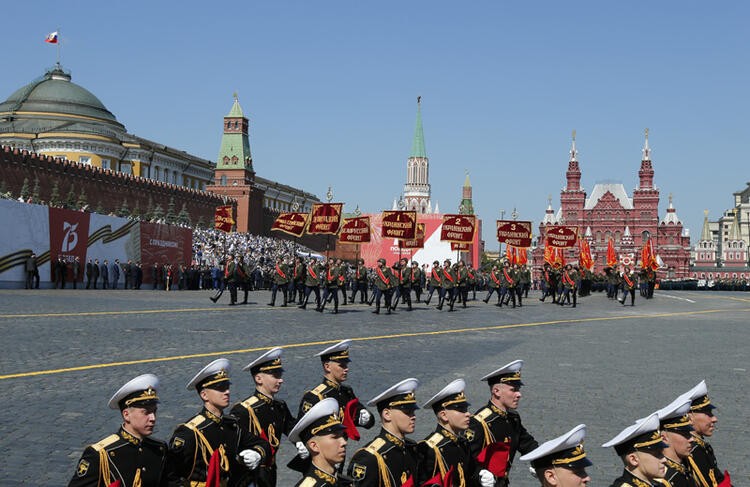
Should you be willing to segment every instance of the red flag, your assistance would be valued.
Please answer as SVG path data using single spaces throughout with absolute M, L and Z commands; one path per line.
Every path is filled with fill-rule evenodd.
M 349 401 L 346 405 L 344 409 L 344 413 L 343 424 L 346 428 L 348 438 L 357 441 L 360 439 L 360 435 L 357 429 L 355 422 L 354 417 L 360 404 L 359 400 L 355 398 Z
M 614 246 L 614 241 L 610 238 L 608 242 L 607 253 L 607 266 L 613 268 L 617 266 L 618 261 Z
M 527 264 L 528 261 L 527 248 L 517 248 L 517 254 L 516 258 L 517 262 L 519 265 L 523 265 Z
M 730 475 L 725 469 L 724 473 L 724 477 L 722 481 L 716 486 L 718 487 L 732 487 Z
M 554 265 L 554 259 L 555 253 L 554 248 L 548 245 L 545 245 L 544 252 L 544 262 L 550 264 L 551 266 Z
M 506 260 L 513 266 L 516 262 L 516 254 L 515 247 L 509 246 L 511 245 L 506 245 Z
M 560 267 L 564 267 L 566 264 L 564 253 L 564 249 L 561 247 L 555 249 L 555 265 Z
M 122 485 L 121 479 L 120 481 L 119 479 L 115 481 L 109 484 L 108 483 L 108 487 L 121 487 Z
M 269 444 L 272 456 L 275 456 L 277 450 L 271 443 L 265 431 L 261 429 L 259 436 L 261 438 L 267 442 Z
M 581 268 L 590 270 L 593 268 L 594 264 L 591 254 L 590 247 L 588 242 L 585 238 L 579 240 L 580 246 L 579 260 L 579 264 Z
M 510 442 L 495 442 L 486 446 L 477 456 L 477 460 L 483 468 L 491 472 L 496 478 L 506 477 L 510 446 Z
M 407 480 L 403 483 L 401 487 L 415 487 L 413 475 L 410 475 Z
M 442 487 L 452 487 L 453 483 L 452 480 L 454 472 L 454 466 L 451 466 L 444 476 L 439 472 L 434 476 L 423 483 L 421 487 L 428 486 L 438 485 Z
M 226 205 L 224 206 L 216 207 L 214 221 L 215 229 L 220 230 L 224 232 L 231 232 L 232 226 L 236 223 L 233 217 L 233 209 L 232 205 Z
M 207 471 L 205 487 L 221 487 L 221 458 L 222 454 L 220 449 L 216 449 L 212 454 L 208 464 Z

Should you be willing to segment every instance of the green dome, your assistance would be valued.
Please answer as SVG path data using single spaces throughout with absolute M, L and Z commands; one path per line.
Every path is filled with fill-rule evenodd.
M 14 92 L 6 101 L 0 104 L 0 119 L 7 115 L 19 117 L 34 117 L 59 119 L 61 115 L 75 115 L 95 118 L 101 121 L 116 126 L 111 128 L 124 130 L 124 126 L 119 123 L 116 118 L 103 104 L 97 97 L 83 87 L 71 82 L 71 76 L 58 65 L 47 71 L 45 75 Z M 56 115 L 24 115 L 30 112 Z

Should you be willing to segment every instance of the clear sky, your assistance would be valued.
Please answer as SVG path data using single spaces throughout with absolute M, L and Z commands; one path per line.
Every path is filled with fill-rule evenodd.
M 216 161 L 220 143 L 222 117 L 228 113 L 235 90 L 250 121 L 254 166 L 258 175 L 305 189 L 323 198 L 329 185 L 347 210 L 378 211 L 389 208 L 403 187 L 414 128 L 417 98 L 420 94 L 433 199 L 444 213 L 457 210 L 466 169 L 471 175 L 476 213 L 485 220 L 484 239 L 494 248 L 493 220 L 517 207 L 520 219 L 541 220 L 550 194 L 556 209 L 565 180 L 571 131 L 576 130 L 583 185 L 589 194 L 597 180 L 620 180 L 630 193 L 636 185 L 645 128 L 649 127 L 656 184 L 662 191 L 661 215 L 672 192 L 677 213 L 696 239 L 700 234 L 704 207 L 713 219 L 733 204 L 732 195 L 749 181 L 748 152 L 750 2 L 647 1 L 617 2 L 402 1 L 304 1 L 250 2 L 9 2 L 3 6 L 3 60 L 0 93 L 2 100 L 55 64 L 56 49 L 42 41 L 50 31 L 61 30 L 63 66 L 72 72 L 73 81 L 92 91 L 131 133 Z

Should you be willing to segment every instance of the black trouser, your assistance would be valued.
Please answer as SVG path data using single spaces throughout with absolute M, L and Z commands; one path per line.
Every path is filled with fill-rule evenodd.
M 425 304 L 429 304 L 430 301 L 433 295 L 436 290 L 438 291 L 438 297 L 440 298 L 442 294 L 442 287 L 429 285 L 428 288 L 428 296 L 426 300 L 425 299 Z
M 34 272 L 32 271 L 28 271 L 27 270 L 26 275 L 25 289 L 32 289 L 33 287 L 33 282 Z
M 628 293 L 630 294 L 631 300 L 631 306 L 634 306 L 635 296 L 635 289 L 627 289 L 627 288 L 623 290 L 622 300 L 621 298 L 620 303 L 624 304 L 627 298 Z
M 563 291 L 563 295 L 560 299 L 558 304 L 563 305 L 566 303 L 571 303 L 571 295 L 572 297 L 572 305 L 575 307 L 577 303 L 577 293 L 576 288 L 565 287 Z
M 368 300 L 367 285 L 367 281 L 355 281 L 352 286 L 352 293 L 350 297 L 350 301 L 355 302 L 355 297 L 358 291 L 360 294 L 360 304 L 362 304 Z
M 514 287 L 502 286 L 500 292 L 500 298 L 501 304 L 507 304 L 512 301 L 512 307 L 516 308 L 516 293 Z
M 237 303 L 237 283 L 232 281 L 228 283 L 228 286 L 230 294 L 230 304 L 234 305 L 235 304 Z
M 419 302 L 421 301 L 422 287 L 420 284 L 412 284 L 411 287 L 414 292 L 416 297 L 416 301 Z
M 522 304 L 523 288 L 522 285 L 515 287 L 518 304 L 520 306 L 522 306 Z
M 309 286 L 305 285 L 304 299 L 301 306 L 306 307 L 311 293 L 314 292 L 316 301 L 316 308 L 320 308 L 320 290 L 319 286 Z
M 458 301 L 464 306 L 462 307 L 466 307 L 466 303 L 468 298 L 468 286 L 464 285 L 460 285 L 457 289 L 457 297 Z
M 282 292 L 284 300 L 283 302 L 283 306 L 287 306 L 286 305 L 288 301 L 288 297 L 287 292 L 288 284 L 284 283 L 285 284 L 278 284 L 274 283 L 271 289 L 272 293 L 272 297 L 270 305 L 275 305 L 276 297 L 279 288 Z
M 500 293 L 498 288 L 492 287 L 487 288 L 489 289 L 488 293 L 485 299 L 484 300 L 485 303 L 489 301 L 493 293 L 496 293 L 498 297 L 498 301 L 500 298 Z
M 332 299 L 334 303 L 334 310 L 337 311 L 339 306 L 338 293 L 338 286 L 328 286 L 324 288 L 323 296 L 319 308 L 320 312 L 324 309 L 326 304 Z
M 454 287 L 449 288 L 441 288 L 441 292 L 439 304 L 437 308 L 441 310 L 446 298 L 448 299 L 448 304 L 451 311 L 453 308 L 454 302 L 456 298 L 456 293 L 457 289 Z
M 399 302 L 399 298 L 406 302 L 408 309 L 412 309 L 412 305 L 410 293 L 410 286 L 407 284 L 403 285 L 399 285 L 396 289 L 397 296 L 393 300 L 391 308 L 395 310 Z
M 393 288 L 382 290 L 376 286 L 374 290 L 374 295 L 376 306 L 376 312 L 379 312 L 381 304 L 381 297 L 385 297 L 385 305 L 386 309 L 390 314 L 390 309 L 392 301 L 393 293 Z

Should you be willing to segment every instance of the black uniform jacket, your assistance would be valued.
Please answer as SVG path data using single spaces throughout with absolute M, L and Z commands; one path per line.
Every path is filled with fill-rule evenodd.
M 388 485 L 395 487 L 402 486 L 411 476 L 416 483 L 418 458 L 417 453 L 417 445 L 414 441 L 407 439 L 400 439 L 382 428 L 380 434 L 364 447 L 355 453 L 349 465 L 348 475 L 355 480 L 358 487 L 384 487 Z

